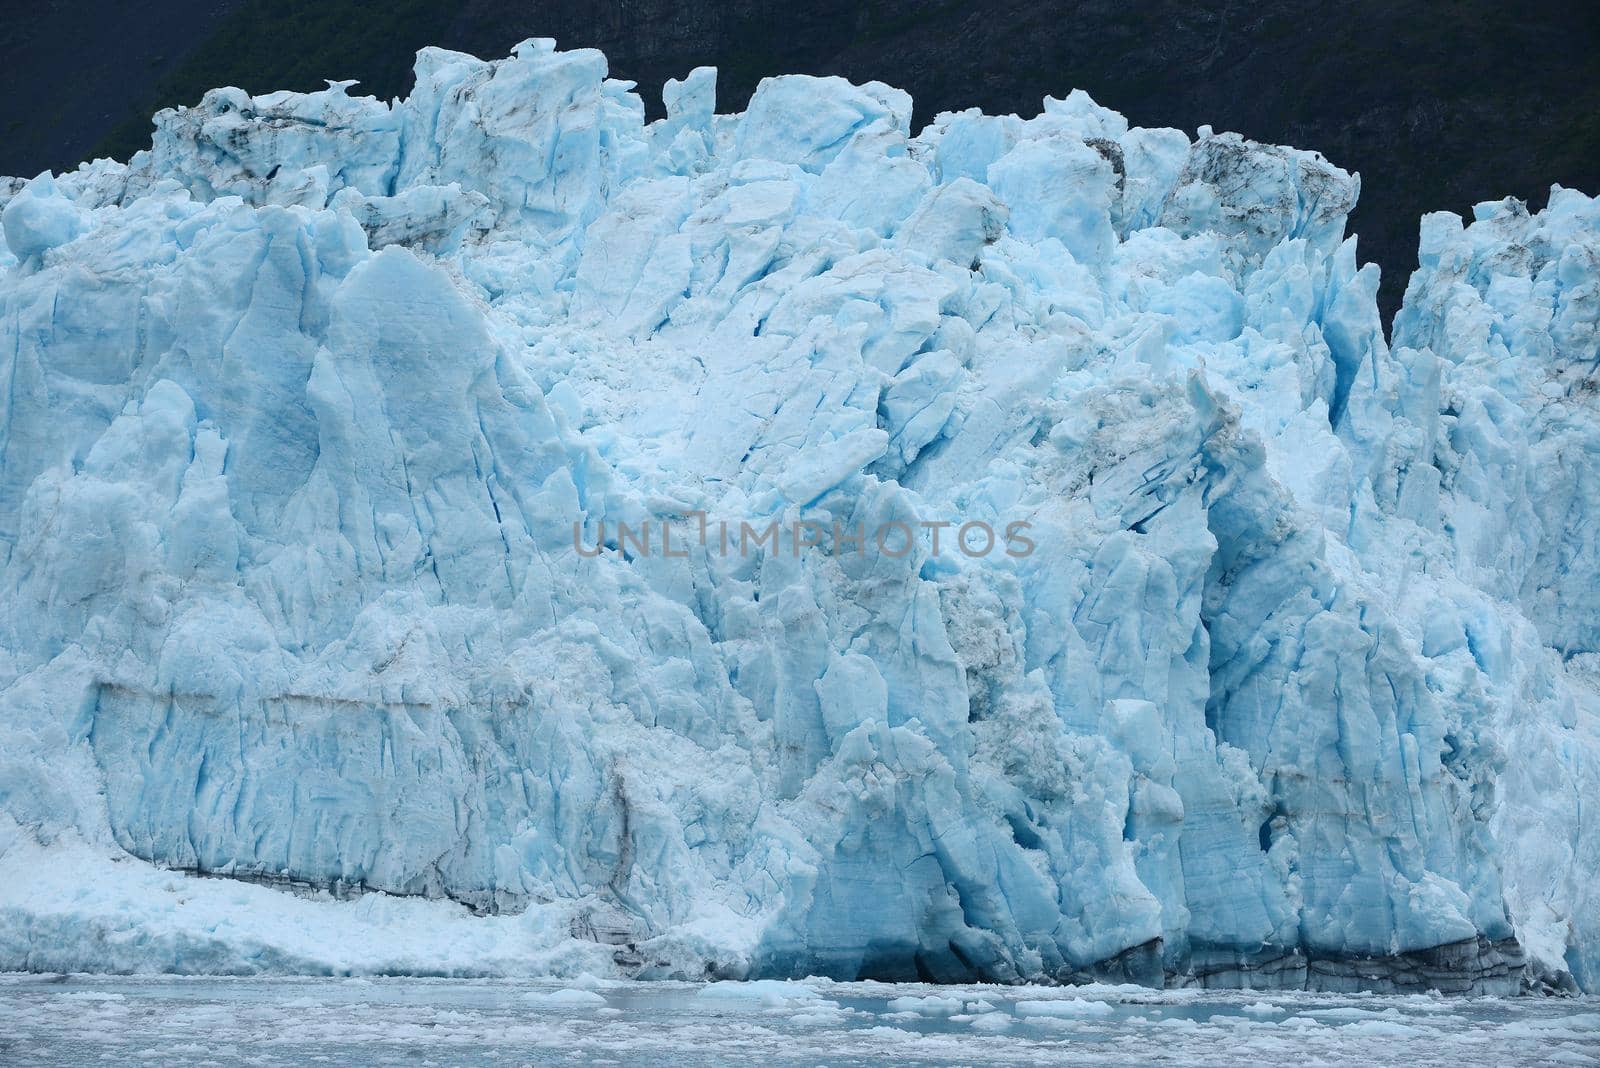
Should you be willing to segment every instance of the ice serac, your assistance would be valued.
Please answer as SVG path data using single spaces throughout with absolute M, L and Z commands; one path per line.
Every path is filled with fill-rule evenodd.
M 744 115 L 716 115 L 713 69 L 669 83 L 657 123 L 597 54 L 531 40 L 499 62 L 425 49 L 409 99 L 220 90 L 158 118 L 150 151 L 5 186 L 0 292 L 0 968 L 155 970 L 617 971 L 648 977 L 805 975 L 1482 991 L 1600 986 L 1600 541 L 1600 202 L 1563 189 L 1535 216 L 1513 201 L 1424 220 L 1420 265 L 1388 342 L 1346 222 L 1359 181 L 1317 155 L 1220 134 L 1137 129 L 1077 91 L 1030 119 L 947 113 L 913 137 L 905 93 L 800 76 L 763 81 Z

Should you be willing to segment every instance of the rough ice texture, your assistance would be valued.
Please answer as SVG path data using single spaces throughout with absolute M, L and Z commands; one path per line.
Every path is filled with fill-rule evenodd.
M 0 968 L 620 972 L 647 977 L 828 976 L 1489 990 L 1600 984 L 1600 378 L 1600 203 L 1562 189 L 1537 216 L 1510 201 L 1424 220 L 1421 261 L 1389 344 L 1346 221 L 1359 181 L 1317 155 L 1220 134 L 1136 129 L 1076 91 L 1032 119 L 949 113 L 912 137 L 905 93 L 801 76 L 764 81 L 744 115 L 715 115 L 713 70 L 668 86 L 668 118 L 654 124 L 599 54 L 530 41 L 499 63 L 428 49 L 408 100 L 216 90 L 194 108 L 162 112 L 148 153 L 5 186 L 0 293 Z M 717 523 L 1027 522 L 1032 554 L 970 557 L 922 537 L 910 554 L 786 539 L 742 555 L 691 542 L 684 558 L 615 545 L 615 529 L 698 512 Z

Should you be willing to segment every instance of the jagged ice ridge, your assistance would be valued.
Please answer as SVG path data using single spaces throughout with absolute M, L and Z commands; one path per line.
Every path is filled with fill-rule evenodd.
M 948 113 L 912 137 L 908 95 L 884 85 L 794 76 L 763 81 L 743 115 L 715 115 L 713 69 L 668 84 L 660 122 L 595 53 L 532 40 L 498 63 L 425 49 L 407 100 L 225 90 L 158 117 L 150 151 L 0 188 L 0 968 L 219 971 L 612 972 L 650 977 L 807 975 L 1488 991 L 1600 985 L 1600 210 L 1597 201 L 1559 187 L 1538 215 L 1513 200 L 1423 219 L 1420 266 L 1387 341 L 1375 305 L 1377 274 L 1343 232 L 1360 183 L 1318 155 L 1217 134 L 1137 129 L 1077 91 L 1032 119 Z M 834 542 L 832 524 L 1028 523 L 1030 554 L 934 552 L 926 526 L 906 555 Z M 745 554 L 691 541 L 684 557 L 617 544 L 617 525 L 688 524 L 698 512 L 714 523 L 782 523 L 791 533 Z M 799 519 L 829 530 L 817 546 L 794 544 Z

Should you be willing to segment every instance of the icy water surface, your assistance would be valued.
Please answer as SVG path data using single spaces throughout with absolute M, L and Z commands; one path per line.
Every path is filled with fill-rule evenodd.
M 1045 988 L 827 982 L 714 984 L 581 982 L 574 984 L 506 980 L 133 978 L 0 975 L 0 1064 L 367 1065 L 693 1065 L 1064 1064 L 1235 1064 L 1245 1061 L 1309 1064 L 1503 1065 L 1600 1063 L 1600 1003 L 1595 999 L 1474 999 L 1143 990 L 1130 987 Z

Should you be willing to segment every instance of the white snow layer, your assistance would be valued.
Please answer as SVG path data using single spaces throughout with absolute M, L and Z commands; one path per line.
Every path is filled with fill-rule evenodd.
M 1077 91 L 1030 119 L 947 113 L 913 138 L 908 96 L 887 86 L 794 76 L 764 81 L 743 115 L 714 115 L 714 70 L 669 83 L 658 123 L 597 54 L 533 40 L 499 63 L 425 49 L 407 100 L 214 90 L 197 107 L 160 113 L 151 151 L 4 187 L 0 260 L 0 968 L 873 977 L 1513 990 L 1528 984 L 1600 987 L 1600 540 L 1600 202 L 1560 188 L 1537 216 L 1513 200 L 1424 219 L 1420 267 L 1386 344 L 1375 303 L 1377 275 L 1343 231 L 1359 182 L 1318 155 L 1211 133 L 1137 129 Z

